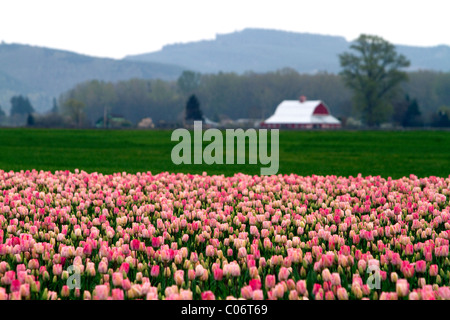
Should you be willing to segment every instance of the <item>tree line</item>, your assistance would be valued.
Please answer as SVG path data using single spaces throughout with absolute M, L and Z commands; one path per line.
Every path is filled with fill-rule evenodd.
M 355 125 L 378 126 L 384 124 L 407 127 L 433 126 L 440 127 L 450 126 L 450 73 L 436 72 L 423 70 L 405 73 L 402 69 L 409 65 L 407 58 L 396 53 L 394 47 L 379 37 L 373 36 L 361 35 L 351 48 L 352 52 L 345 52 L 339 56 L 342 68 L 341 74 L 320 73 L 312 74 L 301 74 L 290 68 L 264 73 L 249 72 L 242 74 L 230 73 L 202 74 L 191 71 L 184 71 L 176 81 L 134 79 L 116 82 L 105 82 L 96 80 L 80 83 L 54 101 L 50 112 L 45 115 L 33 115 L 32 106 L 17 108 L 18 101 L 26 104 L 23 97 L 12 97 L 10 116 L 14 114 L 29 115 L 26 123 L 39 126 L 55 126 L 92 127 L 111 114 L 126 119 L 129 126 L 136 126 L 144 119 L 151 119 L 154 124 L 181 124 L 186 116 L 186 104 L 194 95 L 204 117 L 216 122 L 241 119 L 265 119 L 272 115 L 279 103 L 284 100 L 296 100 L 301 95 L 305 95 L 310 100 L 322 100 L 328 105 L 333 115 L 341 119 L 344 125 Z M 0 123 L 6 116 L 0 106 Z

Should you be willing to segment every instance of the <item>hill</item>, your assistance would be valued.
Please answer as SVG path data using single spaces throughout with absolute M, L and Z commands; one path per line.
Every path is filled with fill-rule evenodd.
M 9 99 L 15 94 L 23 94 L 27 95 L 35 108 L 40 111 L 50 109 L 53 97 L 57 97 L 63 92 L 70 89 L 78 83 L 93 79 L 105 81 L 116 81 L 134 78 L 172 80 L 177 78 L 184 69 L 178 66 L 155 62 L 147 62 L 120 60 L 92 57 L 71 52 L 27 45 L 1 43 L 0 48 L 0 104 L 4 110 L 9 110 L 10 106 Z
M 174 63 L 202 73 L 216 73 L 220 71 L 242 73 L 246 71 L 263 72 L 271 71 L 289 67 L 294 69 L 301 73 L 312 73 L 320 71 L 325 71 L 331 73 L 336 73 L 340 70 L 338 54 L 348 50 L 351 43 L 342 37 L 334 36 L 261 29 L 246 29 L 238 32 L 217 35 L 215 39 L 188 43 L 167 45 L 159 51 L 124 57 L 127 60 L 166 63 Z M 410 70 L 426 69 L 440 71 L 450 71 L 450 46 L 420 47 L 396 45 L 398 52 L 407 56 L 411 61 Z

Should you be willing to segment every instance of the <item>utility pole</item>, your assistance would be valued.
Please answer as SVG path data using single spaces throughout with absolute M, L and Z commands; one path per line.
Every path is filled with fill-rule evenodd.
M 103 123 L 104 128 L 106 128 L 107 114 L 107 108 L 105 104 L 104 108 Z

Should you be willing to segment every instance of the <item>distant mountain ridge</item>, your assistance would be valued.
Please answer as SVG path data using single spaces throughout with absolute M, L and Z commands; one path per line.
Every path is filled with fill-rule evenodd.
M 205 73 L 234 72 L 241 74 L 247 71 L 260 72 L 267 72 L 289 67 L 301 73 L 312 73 L 324 71 L 330 73 L 338 73 L 340 69 L 338 54 L 348 50 L 351 43 L 343 37 L 262 29 L 245 29 L 234 33 L 216 35 L 216 39 L 179 44 L 166 45 L 159 51 L 137 55 L 128 56 L 120 60 L 87 56 L 66 51 L 27 45 L 0 43 L 0 105 L 5 112 L 10 110 L 10 97 L 19 94 L 27 95 L 35 109 L 40 112 L 48 110 L 52 107 L 52 98 L 58 98 L 60 94 L 74 87 L 78 83 L 94 79 L 113 82 L 135 78 L 149 79 L 176 80 L 184 69 Z M 445 45 L 430 47 L 420 47 L 397 45 L 397 50 L 411 61 L 410 72 L 421 69 L 450 72 L 450 47 Z
M 53 96 L 58 98 L 61 93 L 70 89 L 80 82 L 96 79 L 106 81 L 113 81 L 127 80 L 133 78 L 175 80 L 185 68 L 178 66 L 159 63 L 119 60 L 93 57 L 66 51 L 26 45 L 1 43 L 0 48 L 0 104 L 5 112 L 10 109 L 9 99 L 12 95 L 19 94 L 27 95 L 35 108 L 40 111 L 51 109 Z
M 272 71 L 288 67 L 292 68 L 301 73 L 312 73 L 320 71 L 325 71 L 331 73 L 338 73 L 340 69 L 338 54 L 348 50 L 351 42 L 347 41 L 344 37 L 263 29 L 245 29 L 238 32 L 217 35 L 214 40 L 206 40 L 181 44 L 175 44 L 164 46 L 160 51 L 128 56 L 123 59 L 128 60 L 167 63 L 181 65 L 195 71 L 205 73 L 230 72 L 243 73 L 247 71 L 262 72 Z M 410 71 L 423 69 L 439 71 L 450 71 L 450 47 L 443 45 L 431 47 L 423 47 L 396 45 L 398 52 L 404 54 L 411 62 Z

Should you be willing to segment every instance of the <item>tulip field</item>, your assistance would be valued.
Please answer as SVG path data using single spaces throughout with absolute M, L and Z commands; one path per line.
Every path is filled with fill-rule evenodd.
M 12 169 L 13 161 L 0 158 L 0 300 L 247 300 L 450 300 L 450 263 L 449 258 L 450 218 L 450 166 L 442 148 L 433 153 L 428 148 L 438 141 L 448 139 L 445 132 L 440 132 L 428 143 L 421 145 L 418 132 L 415 151 L 399 146 L 380 156 L 379 165 L 374 170 L 396 171 L 392 176 L 383 174 L 320 174 L 330 169 L 317 166 L 317 173 L 299 174 L 283 165 L 283 156 L 293 147 L 281 139 L 280 174 L 269 176 L 231 172 L 226 174 L 206 173 L 182 173 L 171 170 L 151 173 L 153 157 L 148 159 L 148 170 L 128 169 L 120 164 L 122 151 L 116 147 L 119 163 L 110 157 L 111 166 L 105 170 L 85 170 L 85 164 L 79 168 L 55 169 L 29 168 L 34 162 L 22 163 L 23 169 Z M 49 158 L 36 158 L 40 165 L 51 162 L 58 168 L 66 155 L 48 141 L 43 141 L 23 141 L 25 146 L 47 144 L 50 150 L 42 150 Z M 402 174 L 416 165 L 408 160 L 420 156 L 436 166 L 428 168 L 430 175 Z M 90 157 L 81 145 L 71 147 L 74 155 Z M 330 147 L 336 162 L 331 167 L 341 164 L 337 148 Z M 3 155 L 12 160 L 11 145 L 5 144 Z M 318 132 L 318 146 L 330 137 Z M 433 169 L 448 173 L 434 176 Z M 89 140 L 87 146 L 102 142 Z M 7 132 L 0 132 L 0 137 L 12 134 Z M 402 152 L 411 156 L 395 157 Z M 375 143 L 372 152 L 379 152 Z M 17 162 L 24 161 L 16 154 Z M 307 145 L 303 151 L 311 152 Z
M 116 174 L 108 175 L 61 171 L 53 173 L 43 171 L 9 172 L 0 171 L 0 276 L 1 280 L 0 299 L 315 299 L 450 299 L 448 256 L 450 227 L 448 203 L 450 179 L 406 177 L 398 180 L 369 177 L 344 178 L 318 176 L 302 177 L 295 175 L 263 177 L 238 174 L 232 177 L 182 174 Z M 80 274 L 79 288 L 69 290 L 67 266 L 74 266 Z M 379 289 L 373 287 L 375 278 L 367 268 L 379 273 Z

